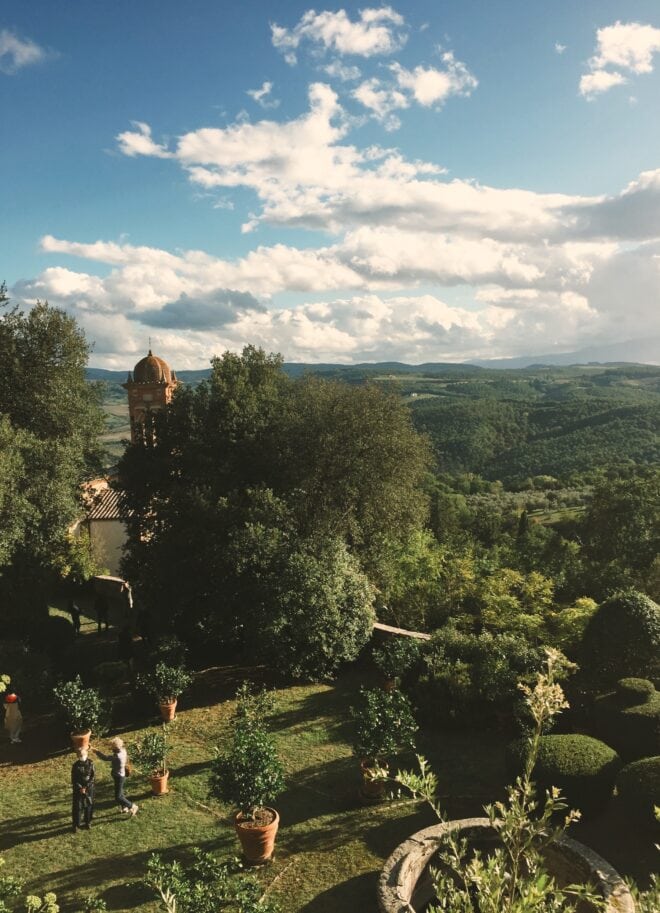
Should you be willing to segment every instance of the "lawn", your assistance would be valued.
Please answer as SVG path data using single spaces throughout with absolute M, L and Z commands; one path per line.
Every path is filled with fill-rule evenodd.
M 97 802 L 93 829 L 71 834 L 69 776 L 73 756 L 56 721 L 48 718 L 30 720 L 22 746 L 0 747 L 1 790 L 0 795 L 0 853 L 7 859 L 7 870 L 24 878 L 32 891 L 55 890 L 65 913 L 78 913 L 83 896 L 92 892 L 105 899 L 110 910 L 156 911 L 159 907 L 140 882 L 149 854 L 155 850 L 182 858 L 198 845 L 223 857 L 238 855 L 238 846 L 229 819 L 230 809 L 208 799 L 208 767 L 216 744 L 223 744 L 237 683 L 247 677 L 258 677 L 258 671 L 225 666 L 198 673 L 193 688 L 184 697 L 172 733 L 171 792 L 162 799 L 150 798 L 148 782 L 137 774 L 127 781 L 127 794 L 141 805 L 134 820 L 121 815 L 113 804 L 108 764 L 97 760 Z M 280 900 L 283 913 L 336 913 L 343 910 L 376 913 L 375 887 L 379 868 L 395 846 L 412 832 L 434 822 L 430 812 L 401 801 L 366 807 L 358 802 L 359 773 L 348 743 L 347 709 L 358 687 L 369 673 L 353 669 L 333 685 L 294 686 L 278 690 L 273 727 L 287 774 L 287 790 L 276 803 L 281 817 L 275 860 L 257 872 L 266 890 Z M 502 741 L 487 733 L 421 734 L 419 748 L 430 757 L 440 776 L 443 804 L 452 818 L 479 813 L 482 803 L 502 795 L 505 778 Z M 583 838 L 625 872 L 644 878 L 654 865 L 652 841 L 641 838 L 624 822 L 611 818 L 580 826 Z M 143 729 L 146 721 L 137 722 L 128 692 L 117 702 L 115 726 L 129 744 Z M 90 641 L 103 640 L 90 632 Z

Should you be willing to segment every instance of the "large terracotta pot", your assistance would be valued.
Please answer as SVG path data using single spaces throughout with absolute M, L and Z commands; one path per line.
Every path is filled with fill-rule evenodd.
M 392 692 L 396 690 L 397 686 L 397 679 L 393 677 L 388 677 L 383 679 L 382 685 L 382 689 L 387 692 Z
M 164 795 L 168 792 L 168 786 L 169 770 L 165 770 L 162 774 L 151 774 L 149 778 L 151 783 L 152 795 L 153 795 L 158 797 Z
M 177 698 L 172 701 L 162 701 L 159 705 L 162 718 L 164 722 L 169 722 L 175 719 L 177 703 Z
M 244 819 L 240 812 L 236 814 L 234 821 L 235 828 L 246 860 L 250 865 L 258 865 L 266 863 L 273 856 L 276 835 L 279 825 L 280 817 L 276 810 L 269 808 L 265 808 L 265 812 L 270 812 L 274 816 L 271 824 L 259 825 Z
M 434 891 L 429 871 L 439 846 L 448 833 L 452 832 L 481 848 L 497 843 L 498 837 L 487 818 L 473 818 L 449 821 L 421 830 L 399 845 L 385 863 L 378 884 L 378 904 L 380 913 L 420 913 L 434 900 Z M 562 836 L 544 850 L 545 861 L 549 872 L 562 884 L 590 882 L 604 898 L 605 904 L 602 913 L 635 913 L 635 906 L 629 890 L 618 873 L 602 858 L 586 846 L 568 837 Z
M 81 749 L 88 750 L 91 736 L 91 731 L 89 729 L 81 733 L 70 732 L 70 737 L 73 749 L 77 751 Z
M 373 803 L 382 801 L 385 797 L 386 781 L 379 779 L 375 779 L 369 774 L 374 765 L 372 759 L 364 758 L 360 762 L 360 766 L 362 777 L 362 781 L 360 791 L 360 798 L 366 803 Z

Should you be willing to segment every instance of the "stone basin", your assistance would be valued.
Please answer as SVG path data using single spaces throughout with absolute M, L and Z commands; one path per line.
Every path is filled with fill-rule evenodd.
M 497 844 L 497 836 L 486 817 L 462 819 L 441 823 L 419 831 L 398 846 L 386 861 L 378 883 L 378 900 L 380 913 L 421 913 L 435 897 L 429 871 L 429 866 L 442 840 L 449 833 L 458 831 L 460 836 L 481 847 Z M 619 874 L 601 857 L 586 846 L 573 839 L 562 836 L 544 852 L 549 872 L 555 876 L 560 885 L 589 882 L 607 901 L 605 913 L 635 913 L 635 906 L 630 892 Z

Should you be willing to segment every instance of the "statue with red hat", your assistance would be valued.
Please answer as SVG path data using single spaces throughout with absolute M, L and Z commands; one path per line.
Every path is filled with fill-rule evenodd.
M 11 743 L 16 744 L 22 742 L 20 738 L 23 720 L 20 708 L 20 700 L 15 691 L 9 689 L 9 681 L 5 682 L 6 690 L 4 697 L 4 707 L 5 711 L 4 726 L 8 733 Z

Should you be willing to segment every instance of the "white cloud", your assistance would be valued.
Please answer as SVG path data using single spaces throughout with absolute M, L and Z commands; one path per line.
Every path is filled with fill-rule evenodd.
M 555 52 L 560 55 L 561 55 L 566 51 L 567 47 L 567 46 L 558 42 L 556 42 L 554 46 Z
M 615 86 L 624 84 L 628 81 L 621 73 L 602 70 L 595 70 L 587 74 L 583 74 L 580 80 L 579 89 L 581 95 L 590 100 L 596 95 L 604 92 Z
M 299 22 L 291 29 L 271 24 L 272 44 L 285 54 L 285 58 L 291 65 L 296 63 L 296 51 L 303 42 L 311 43 L 313 50 L 321 53 L 331 51 L 339 55 L 352 55 L 366 57 L 390 54 L 402 47 L 406 39 L 403 16 L 390 7 L 361 9 L 358 20 L 351 20 L 345 10 L 317 12 L 313 9 L 305 12 Z
M 442 71 L 432 67 L 417 66 L 413 71 L 406 70 L 399 64 L 393 64 L 391 68 L 398 84 L 403 89 L 408 90 L 419 104 L 426 107 L 441 104 L 451 95 L 469 96 L 478 85 L 478 80 L 461 61 L 456 60 L 451 51 L 443 53 L 442 58 L 446 68 Z
M 119 134 L 116 138 L 119 144 L 120 151 L 124 154 L 130 157 L 141 155 L 163 158 L 168 158 L 173 156 L 165 146 L 159 144 L 154 141 L 151 134 L 151 129 L 149 125 L 143 122 L 137 121 L 130 122 L 136 129 L 132 131 L 126 131 Z
M 16 33 L 3 28 L 0 32 L 0 72 L 12 75 L 22 68 L 42 62 L 47 59 L 49 53 L 29 38 L 20 38 Z
M 361 78 L 361 71 L 359 67 L 345 64 L 340 60 L 335 60 L 321 68 L 330 78 L 338 79 L 343 82 L 353 81 Z
M 265 81 L 259 89 L 247 90 L 246 94 L 252 98 L 255 102 L 265 109 L 278 107 L 280 102 L 276 99 L 270 97 L 273 87 L 273 83 L 269 81 Z
M 660 28 L 636 22 L 623 23 L 618 21 L 613 25 L 598 29 L 596 36 L 596 52 L 588 62 L 589 72 L 582 77 L 580 83 L 580 93 L 588 99 L 613 87 L 628 82 L 621 70 L 637 75 L 651 73 L 653 69 L 653 59 L 655 54 L 660 52 Z

